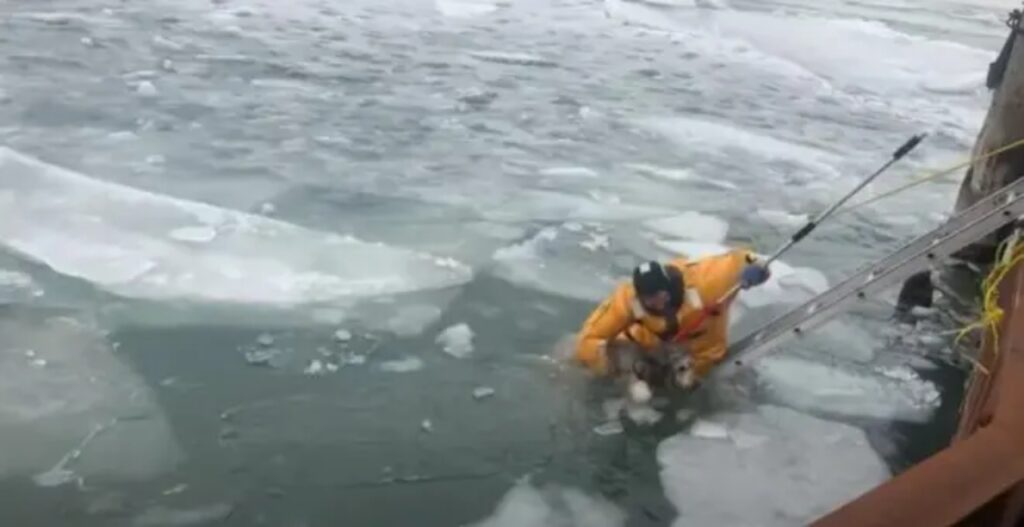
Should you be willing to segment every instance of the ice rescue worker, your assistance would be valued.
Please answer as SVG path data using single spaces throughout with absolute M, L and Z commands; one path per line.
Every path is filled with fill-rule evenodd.
M 644 358 L 655 359 L 671 348 L 664 345 L 674 341 L 681 342 L 686 354 L 685 360 L 671 360 L 673 382 L 686 389 L 691 388 L 726 356 L 729 310 L 735 297 L 734 286 L 744 289 L 762 284 L 770 278 L 767 267 L 746 250 L 733 250 L 723 254 L 692 260 L 677 258 L 664 265 L 653 261 L 641 264 L 634 270 L 632 280 L 621 283 L 613 292 L 585 321 L 577 337 L 575 358 L 597 375 L 616 376 L 630 371 L 641 376 L 632 361 L 624 365 L 619 350 L 639 348 Z

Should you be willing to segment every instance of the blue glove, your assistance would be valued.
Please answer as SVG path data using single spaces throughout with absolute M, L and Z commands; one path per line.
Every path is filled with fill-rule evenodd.
M 770 273 L 767 267 L 756 263 L 747 265 L 742 271 L 740 284 L 743 289 L 748 289 L 752 287 L 760 285 L 766 282 L 770 277 Z

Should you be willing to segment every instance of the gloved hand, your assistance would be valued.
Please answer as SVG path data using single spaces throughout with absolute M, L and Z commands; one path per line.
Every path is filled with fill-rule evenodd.
M 760 285 L 766 282 L 770 277 L 770 273 L 767 267 L 759 263 L 753 263 L 746 266 L 742 271 L 740 284 L 743 289 L 748 289 L 752 287 Z

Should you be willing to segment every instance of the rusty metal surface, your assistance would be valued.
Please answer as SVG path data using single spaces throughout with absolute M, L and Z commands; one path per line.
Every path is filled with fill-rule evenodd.
M 980 360 L 990 373 L 974 372 L 963 406 L 959 430 L 951 446 L 813 523 L 813 527 L 935 527 L 955 525 L 972 526 L 1017 526 L 1024 518 L 1024 381 L 1024 265 L 1018 265 L 1006 278 L 1000 288 L 1000 304 L 1005 313 L 1000 332 L 1000 349 L 995 349 L 992 339 L 986 339 Z
M 997 526 L 1001 527 L 1012 527 L 1020 524 L 1022 516 L 1022 512 L 1024 512 L 1024 485 L 1018 484 L 1006 497 L 1005 502 L 1000 506 L 1001 512 Z

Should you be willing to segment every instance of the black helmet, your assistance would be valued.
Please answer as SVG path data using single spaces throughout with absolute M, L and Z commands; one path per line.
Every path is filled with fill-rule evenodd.
M 638 266 L 634 269 L 632 278 L 634 287 L 638 296 L 643 297 L 650 296 L 662 291 L 672 293 L 672 281 L 663 266 L 654 261 L 649 261 Z

